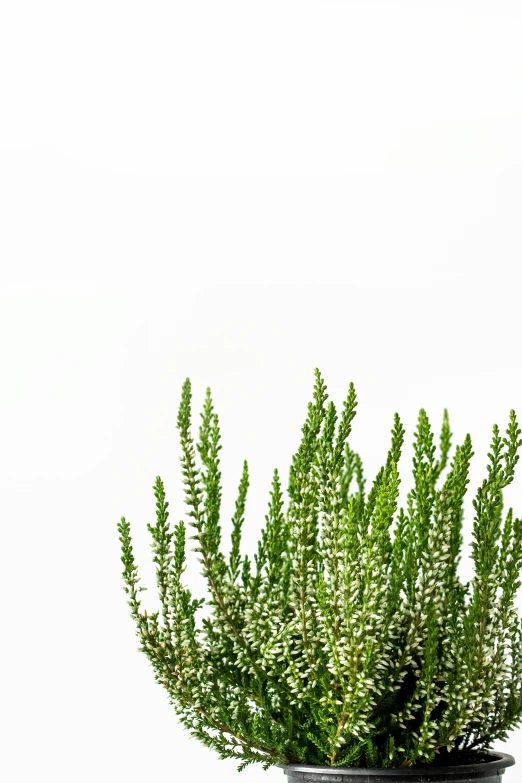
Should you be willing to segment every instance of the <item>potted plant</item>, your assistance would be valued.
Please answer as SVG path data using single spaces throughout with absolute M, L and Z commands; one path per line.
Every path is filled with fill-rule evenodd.
M 515 759 L 489 750 L 494 740 L 504 740 L 522 717 L 522 624 L 514 605 L 522 566 L 522 521 L 503 506 L 503 489 L 512 482 L 522 440 L 515 413 L 511 412 L 505 436 L 494 426 L 487 473 L 473 500 L 472 581 L 463 584 L 459 575 L 464 501 L 473 451 L 469 435 L 457 446 L 450 462 L 451 431 L 445 410 L 438 448 L 425 410 L 420 410 L 413 446 L 413 484 L 403 507 L 399 507 L 399 463 L 405 431 L 396 414 L 387 457 L 372 484 L 367 486 L 360 457 L 347 443 L 358 401 L 352 384 L 339 413 L 329 397 L 318 369 L 299 448 L 291 461 L 286 500 L 278 470 L 274 471 L 268 511 L 254 556 L 240 553 L 249 475 L 245 461 L 232 520 L 230 552 L 225 556 L 221 543 L 220 426 L 208 389 L 196 442 L 191 433 L 191 384 L 184 382 L 177 424 L 181 442 L 181 466 L 192 536 L 208 589 L 208 600 L 194 597 L 183 581 L 187 530 L 183 520 L 171 527 L 162 478 L 155 479 L 156 521 L 150 525 L 160 607 L 151 614 L 141 608 L 139 579 L 127 520 L 118 522 L 125 588 L 141 647 L 182 722 L 192 735 L 224 757 L 238 759 L 240 770 L 252 762 L 281 766 L 289 779 L 354 783 L 496 780 Z

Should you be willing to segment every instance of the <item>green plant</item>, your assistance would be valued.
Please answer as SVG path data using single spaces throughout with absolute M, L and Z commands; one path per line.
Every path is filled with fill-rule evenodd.
M 139 582 L 127 520 L 119 522 L 124 584 L 142 648 L 187 730 L 222 756 L 238 758 L 240 770 L 252 762 L 378 767 L 421 765 L 464 756 L 474 759 L 496 739 L 503 740 L 522 717 L 522 624 L 514 605 L 522 562 L 522 520 L 503 508 L 503 490 L 512 481 L 522 440 L 513 410 L 504 438 L 494 426 L 487 475 L 475 495 L 472 551 L 474 578 L 464 585 L 457 574 L 462 546 L 463 499 L 467 490 L 472 444 L 468 434 L 449 463 L 451 432 L 445 410 L 438 449 L 425 411 L 421 409 L 414 438 L 413 483 L 404 508 L 398 508 L 399 464 L 405 429 L 396 414 L 387 459 L 367 492 L 360 456 L 347 443 L 358 401 L 352 384 L 340 414 L 329 399 L 319 370 L 299 447 L 291 463 L 286 503 L 277 469 L 274 473 L 266 521 L 253 559 L 239 552 L 249 477 L 245 461 L 232 523 L 230 556 L 221 551 L 221 519 L 220 426 L 208 389 L 196 443 L 191 434 L 191 385 L 185 381 L 178 418 L 183 480 L 195 546 L 209 590 L 208 600 L 194 598 L 184 584 L 186 529 L 183 520 L 171 528 L 163 481 L 155 479 L 156 523 L 150 526 L 161 608 L 150 615 L 140 609 Z M 207 617 L 198 617 L 198 610 L 207 603 Z

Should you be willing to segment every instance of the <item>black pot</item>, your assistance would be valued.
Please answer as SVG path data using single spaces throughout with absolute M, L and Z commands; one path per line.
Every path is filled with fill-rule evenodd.
M 501 783 L 501 778 L 506 768 L 515 765 L 515 759 L 510 755 L 497 752 L 489 752 L 490 761 L 468 765 L 430 767 L 379 769 L 311 766 L 295 764 L 281 765 L 288 779 L 287 783 L 471 783 L 475 780 L 479 783 Z

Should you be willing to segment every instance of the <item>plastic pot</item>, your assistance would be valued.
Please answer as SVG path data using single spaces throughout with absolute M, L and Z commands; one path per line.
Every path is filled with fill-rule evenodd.
M 468 765 L 429 767 L 381 769 L 309 766 L 296 764 L 281 765 L 287 777 L 287 783 L 473 783 L 502 783 L 502 776 L 505 769 L 515 764 L 515 759 L 510 755 L 497 752 L 489 752 L 490 761 Z M 511 783 L 507 779 L 504 783 Z

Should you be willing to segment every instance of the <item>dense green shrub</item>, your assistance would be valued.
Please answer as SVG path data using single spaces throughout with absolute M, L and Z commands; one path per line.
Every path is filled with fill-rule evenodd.
M 266 521 L 253 559 L 241 553 L 240 544 L 249 476 L 245 462 L 233 518 L 230 553 L 226 557 L 221 548 L 220 428 L 208 389 L 196 443 L 191 434 L 191 385 L 185 381 L 178 418 L 182 471 L 195 547 L 208 585 L 209 599 L 195 599 L 184 585 L 186 527 L 182 520 L 171 528 L 163 481 L 155 479 L 156 521 L 150 528 L 161 610 L 148 614 L 140 608 L 138 577 L 127 520 L 118 523 L 126 592 L 143 650 L 181 719 L 192 735 L 222 755 L 240 759 L 239 769 L 254 761 L 270 764 L 294 762 L 325 765 L 384 767 L 425 764 L 476 755 L 519 723 L 522 715 L 522 626 L 514 604 L 522 562 L 522 521 L 503 509 L 503 490 L 513 479 L 522 434 L 512 410 L 505 437 L 494 426 L 487 475 L 475 494 L 472 551 L 474 578 L 464 585 L 457 574 L 462 545 L 463 500 L 467 489 L 472 446 L 468 435 L 449 461 L 451 432 L 445 411 L 438 450 L 426 412 L 421 409 L 414 438 L 413 483 L 404 508 L 398 508 L 399 482 L 398 466 L 405 430 L 396 414 L 387 459 L 367 492 L 360 458 L 347 444 L 357 404 L 353 384 L 338 415 L 318 370 L 299 449 L 292 459 L 285 501 L 279 474 L 275 470 Z M 210 607 L 204 618 L 197 614 L 204 602 Z

